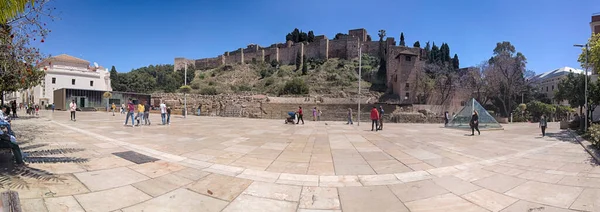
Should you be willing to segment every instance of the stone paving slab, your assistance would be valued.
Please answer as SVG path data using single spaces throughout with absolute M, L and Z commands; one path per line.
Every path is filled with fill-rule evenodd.
M 480 136 L 467 137 L 457 131 L 426 124 L 386 124 L 386 131 L 374 132 L 334 122 L 309 122 L 300 126 L 272 124 L 274 120 L 265 120 L 190 116 L 185 119 L 174 117 L 171 126 L 152 125 L 131 128 L 122 126 L 123 116 L 108 116 L 101 112 L 78 113 L 78 122 L 70 122 L 66 112 L 45 113 L 37 120 L 15 120 L 13 129 L 20 130 L 39 124 L 53 124 L 42 125 L 30 143 L 22 145 L 27 151 L 78 148 L 82 151 L 60 153 L 58 157 L 86 158 L 87 162 L 30 164 L 29 167 L 49 172 L 62 180 L 52 181 L 44 177 L 30 177 L 18 173 L 4 186 L 29 185 L 13 189 L 19 192 L 26 211 L 274 211 L 536 211 L 598 211 L 597 202 L 600 186 L 600 168 L 593 163 L 590 156 L 578 143 L 556 127 L 551 127 L 547 138 L 538 137 L 537 124 L 523 124 L 505 125 L 505 130 L 486 132 Z M 113 155 L 124 151 L 132 151 L 160 160 L 153 162 L 136 164 Z M 69 136 L 68 142 L 63 139 L 65 134 Z

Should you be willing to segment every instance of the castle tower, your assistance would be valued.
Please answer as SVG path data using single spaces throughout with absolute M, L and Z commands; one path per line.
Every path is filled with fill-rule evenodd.
M 597 13 L 593 14 L 591 19 L 592 19 L 590 23 L 591 29 L 593 34 L 594 33 L 600 33 L 600 13 Z

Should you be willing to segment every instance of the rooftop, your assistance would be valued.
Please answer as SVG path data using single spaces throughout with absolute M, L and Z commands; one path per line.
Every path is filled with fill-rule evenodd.
M 49 60 L 54 61 L 59 61 L 76 63 L 89 65 L 90 63 L 89 61 L 85 60 L 72 56 L 66 54 L 63 54 L 48 58 Z
M 563 67 L 557 69 L 540 74 L 533 77 L 532 80 L 542 80 L 557 77 L 567 75 L 572 72 L 572 73 L 579 74 L 583 73 L 584 71 L 580 69 L 577 69 L 569 67 Z M 591 75 L 589 72 L 588 75 Z

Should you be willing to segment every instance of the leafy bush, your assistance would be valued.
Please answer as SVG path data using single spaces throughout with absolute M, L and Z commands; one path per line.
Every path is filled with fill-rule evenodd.
M 531 101 L 533 102 L 529 102 L 526 106 L 527 110 L 532 117 L 534 121 L 538 121 L 539 119 L 542 115 L 546 115 L 548 117 L 552 117 L 552 116 L 556 111 L 556 109 L 554 105 L 546 104 L 539 101 Z
M 200 90 L 200 94 L 205 95 L 217 95 L 218 93 L 215 87 L 209 86 L 207 87 L 205 87 Z
M 215 82 L 213 81 L 209 81 L 208 85 L 210 86 L 214 86 L 215 84 Z
M 263 79 L 269 77 L 273 75 L 275 71 L 275 69 L 271 67 L 267 67 L 263 69 L 260 72 L 261 79 Z
M 252 89 L 251 87 L 245 84 L 241 84 L 243 85 L 238 86 L 237 90 L 240 91 L 251 91 Z
M 184 85 L 183 87 L 182 85 L 179 89 L 180 92 L 185 93 L 190 93 L 192 89 L 189 85 Z
M 600 124 L 592 124 L 588 129 L 587 138 L 596 148 L 600 148 Z
M 205 74 L 204 73 L 200 73 L 198 76 L 200 80 L 201 78 L 201 80 L 205 79 Z
M 267 78 L 265 81 L 265 87 L 267 87 L 273 84 L 274 83 L 274 79 L 272 78 Z
M 299 78 L 294 78 L 286 83 L 282 90 L 281 90 L 280 94 L 293 94 L 297 95 L 304 94 L 308 94 L 309 92 L 309 88 L 307 84 L 305 83 L 303 79 Z
M 194 82 L 191 84 L 191 88 L 197 90 L 198 88 L 199 90 L 201 86 L 199 85 L 201 85 L 200 82 Z
M 280 65 L 278 61 L 274 59 L 273 61 L 272 59 L 270 63 L 271 67 L 276 67 Z

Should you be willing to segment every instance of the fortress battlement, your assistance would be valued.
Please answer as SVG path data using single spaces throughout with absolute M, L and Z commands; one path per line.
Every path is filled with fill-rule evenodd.
M 366 29 L 357 29 L 349 30 L 347 34 L 341 34 L 335 39 L 330 40 L 324 35 L 315 36 L 314 42 L 305 42 L 295 43 L 291 41 L 284 43 L 276 43 L 266 47 L 262 47 L 256 44 L 251 44 L 244 48 L 226 52 L 218 57 L 198 59 L 174 58 L 174 67 L 176 71 L 184 68 L 185 64 L 192 65 L 195 69 L 202 70 L 216 68 L 222 65 L 242 63 L 249 63 L 253 61 L 263 61 L 270 62 L 274 60 L 281 64 L 295 64 L 296 56 L 299 53 L 308 59 L 323 59 L 336 58 L 349 59 L 358 58 L 358 54 L 359 44 L 362 48 L 363 54 L 369 54 L 375 56 L 379 56 L 379 41 L 370 41 Z M 385 42 L 387 49 L 397 47 L 394 37 L 386 37 Z M 421 53 L 420 48 L 401 47 L 404 49 L 414 49 L 413 51 Z

